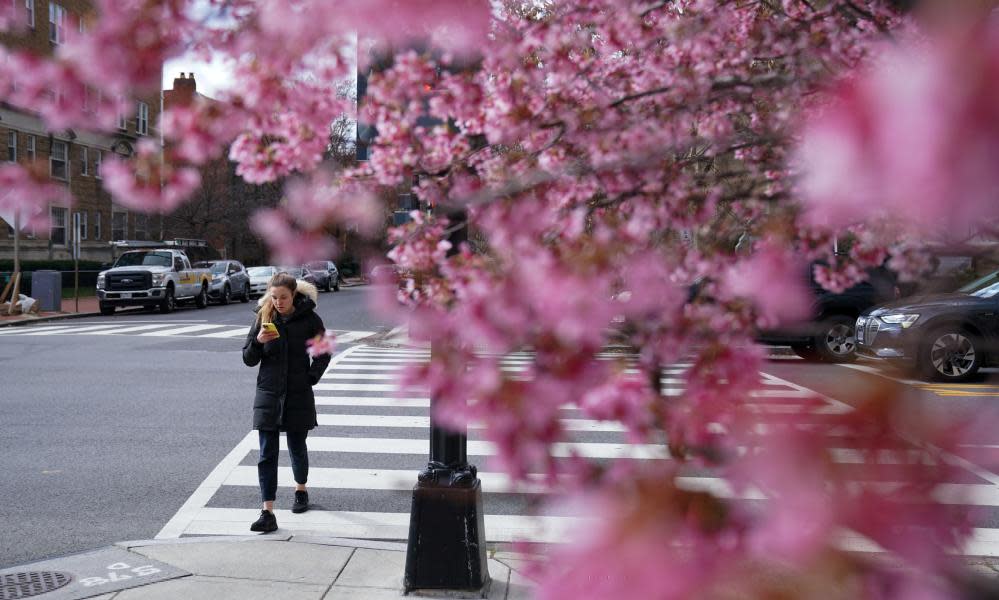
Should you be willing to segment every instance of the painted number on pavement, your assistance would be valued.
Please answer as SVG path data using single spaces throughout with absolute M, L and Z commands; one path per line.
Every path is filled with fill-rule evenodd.
M 80 583 L 85 587 L 92 587 L 121 581 L 137 577 L 149 576 L 161 572 L 161 570 L 151 565 L 147 565 L 134 567 L 125 563 L 119 562 L 106 566 L 108 572 L 106 577 L 91 577 L 81 578 Z

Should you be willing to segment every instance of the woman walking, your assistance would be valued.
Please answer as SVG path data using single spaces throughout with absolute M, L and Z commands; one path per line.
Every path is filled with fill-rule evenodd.
M 278 273 L 272 277 L 257 309 L 257 317 L 250 330 L 243 348 L 243 361 L 248 366 L 259 366 L 253 414 L 253 426 L 259 433 L 258 475 L 263 507 L 260 517 L 250 527 L 251 531 L 270 532 L 278 528 L 272 505 L 276 497 L 280 432 L 285 431 L 296 488 L 292 512 L 301 513 L 309 508 L 306 486 L 308 475 L 307 433 L 318 424 L 312 388 L 319 380 L 332 358 L 327 353 L 311 359 L 307 351 L 306 342 L 325 331 L 322 320 L 315 312 L 317 291 L 315 287 L 286 273 Z

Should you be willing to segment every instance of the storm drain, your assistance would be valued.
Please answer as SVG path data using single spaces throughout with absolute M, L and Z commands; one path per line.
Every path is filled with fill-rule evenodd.
M 70 575 L 62 572 L 54 571 L 29 571 L 0 575 L 0 600 L 12 600 L 31 597 L 50 592 L 67 585 L 72 579 Z

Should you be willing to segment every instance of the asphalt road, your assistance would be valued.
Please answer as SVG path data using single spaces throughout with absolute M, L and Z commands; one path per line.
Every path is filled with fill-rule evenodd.
M 255 372 L 241 364 L 241 338 L 151 337 L 139 335 L 29 335 L 0 336 L 0 546 L 0 568 L 87 550 L 124 540 L 153 538 L 213 468 L 250 429 Z M 141 324 L 166 322 L 250 325 L 253 304 L 236 303 L 225 307 L 213 305 L 202 311 L 189 306 L 169 315 L 129 310 L 111 317 L 65 320 L 43 325 L 102 323 Z M 394 325 L 370 313 L 366 306 L 367 286 L 320 294 L 319 312 L 330 329 L 381 331 Z
M 255 370 L 245 368 L 240 359 L 241 338 L 158 337 L 137 332 L 125 335 L 0 335 L 0 524 L 0 568 L 98 548 L 121 540 L 154 538 L 221 460 L 249 433 Z M 999 390 L 999 372 L 988 372 L 976 384 L 961 386 L 930 386 L 908 380 L 906 375 L 866 364 L 846 366 L 807 363 L 796 359 L 774 359 L 765 363 L 764 372 L 850 404 L 872 393 L 898 393 L 914 405 L 971 416 L 994 414 Z M 236 303 L 226 307 L 184 308 L 171 315 L 128 310 L 109 317 L 63 321 L 76 326 L 111 323 L 138 327 L 159 323 L 249 326 L 252 304 Z M 319 311 L 329 329 L 382 331 L 394 325 L 372 314 L 365 306 L 371 288 L 359 287 L 320 295 Z M 405 512 L 410 492 L 319 488 L 312 495 L 317 508 L 345 511 Z M 426 464 L 424 454 L 393 456 L 375 452 L 350 454 L 316 453 L 314 466 L 368 469 L 417 469 Z M 326 426 L 323 435 L 347 438 L 426 438 L 420 429 Z M 207 507 L 253 509 L 259 505 L 253 483 L 221 487 L 212 497 Z M 999 430 L 983 426 L 975 441 L 981 465 L 998 473 Z M 425 414 L 425 409 L 390 406 L 325 407 L 320 412 L 402 417 Z M 490 511 L 507 515 L 524 512 L 523 502 L 511 496 L 491 501 Z M 255 461 L 252 450 L 239 459 L 238 466 L 252 469 Z M 999 515 L 991 511 L 980 525 L 999 528 Z M 604 441 L 598 434 L 588 434 L 595 441 Z

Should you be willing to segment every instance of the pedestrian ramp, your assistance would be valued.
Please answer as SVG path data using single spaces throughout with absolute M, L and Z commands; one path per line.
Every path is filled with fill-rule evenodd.
M 170 338 L 245 339 L 249 329 L 248 325 L 213 324 L 200 321 L 128 321 L 110 322 L 66 323 L 49 325 L 23 326 L 0 328 L 0 340 L 10 337 L 83 336 L 111 336 L 124 335 L 154 338 Z M 333 329 L 339 344 L 351 343 L 371 336 L 377 333 L 373 331 Z
M 280 529 L 291 533 L 367 539 L 398 540 L 407 539 L 412 492 L 419 471 L 428 463 L 430 401 L 425 389 L 398 389 L 394 378 L 409 364 L 430 359 L 427 350 L 356 345 L 336 355 L 315 390 L 319 426 L 309 433 L 311 510 L 297 515 L 290 512 L 294 483 L 286 451 L 281 454 L 278 495 L 275 508 Z M 467 450 L 470 462 L 478 467 L 482 485 L 485 535 L 488 542 L 560 543 L 585 526 L 585 518 L 556 503 L 537 477 L 515 483 L 492 464 L 497 449 L 483 437 L 479 423 L 469 427 Z M 247 535 L 260 510 L 256 461 L 258 448 L 257 433 L 251 430 L 208 476 L 159 533 L 158 538 L 210 535 Z M 593 420 L 573 406 L 562 406 L 563 423 L 572 439 L 552 448 L 556 460 L 577 456 L 598 460 L 669 460 L 665 444 L 631 443 L 618 422 Z M 767 419 L 780 420 L 790 414 L 804 414 L 817 421 L 850 411 L 849 406 L 767 373 L 760 373 L 760 384 L 749 399 L 749 408 L 762 416 L 759 435 L 766 435 Z M 963 506 L 969 504 L 992 515 L 999 514 L 999 486 L 988 475 L 971 472 L 960 481 L 949 482 L 936 489 L 939 502 Z M 734 492 L 725 480 L 703 470 L 678 479 L 678 485 L 742 501 L 758 502 L 766 497 L 753 489 Z M 984 522 L 975 531 L 964 553 L 976 556 L 999 556 L 999 531 Z M 684 374 L 691 364 L 677 363 L 664 368 L 660 382 L 667 397 L 683 394 Z M 533 358 L 527 353 L 514 353 L 500 358 L 501 367 L 515 377 L 521 375 Z M 832 460 L 847 467 L 865 459 L 846 442 L 831 453 Z M 873 549 L 869 540 L 845 531 L 841 543 L 848 548 L 866 552 Z

